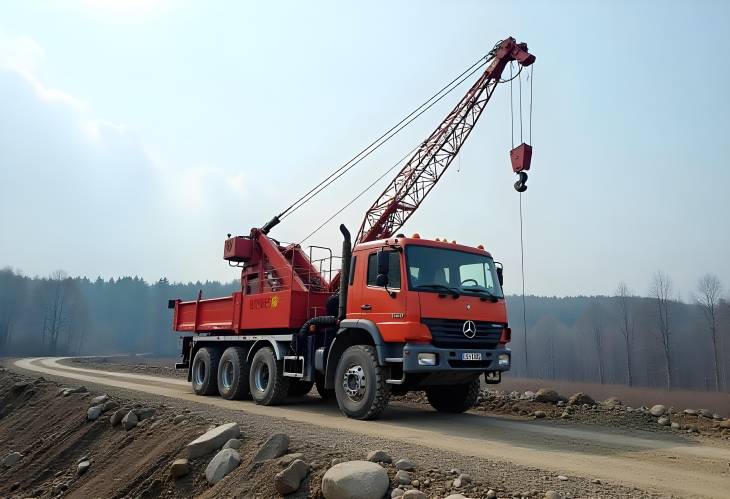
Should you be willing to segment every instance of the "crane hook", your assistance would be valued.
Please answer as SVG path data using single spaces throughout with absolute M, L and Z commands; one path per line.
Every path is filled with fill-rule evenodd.
M 526 183 L 528 179 L 528 174 L 523 171 L 518 172 L 519 179 L 514 183 L 514 187 L 517 192 L 521 193 L 526 191 L 527 187 Z

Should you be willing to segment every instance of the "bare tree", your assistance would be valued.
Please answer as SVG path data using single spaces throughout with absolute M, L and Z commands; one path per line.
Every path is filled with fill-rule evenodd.
M 620 331 L 624 339 L 626 355 L 627 379 L 627 383 L 629 386 L 633 385 L 631 352 L 632 354 L 633 341 L 635 326 L 635 321 L 631 304 L 632 295 L 628 287 L 624 282 L 620 282 L 616 292 L 616 297 L 618 301 L 620 316 Z
M 44 317 L 44 322 L 42 334 L 43 341 L 49 343 L 49 350 L 51 354 L 56 354 L 60 337 L 69 325 L 69 319 L 66 308 L 66 303 L 64 290 L 64 286 L 67 276 L 61 271 L 56 271 L 49 277 L 49 290 Z
M 651 293 L 652 297 L 656 300 L 656 319 L 657 331 L 662 344 L 665 362 L 667 388 L 671 390 L 672 384 L 672 358 L 671 351 L 672 341 L 671 312 L 673 288 L 673 284 L 671 278 L 665 273 L 661 271 L 657 271 L 654 275 L 652 284 Z
M 720 381 L 721 377 L 720 370 L 718 336 L 718 311 L 722 290 L 722 286 L 718 276 L 707 274 L 698 281 L 698 287 L 699 297 L 697 301 L 705 316 L 711 337 L 713 349 L 715 390 L 720 391 Z
M 600 384 L 605 384 L 604 359 L 604 345 L 603 330 L 604 326 L 603 315 L 603 311 L 597 303 L 591 304 L 590 313 L 591 328 L 593 333 L 595 344 L 597 360 L 597 364 Z

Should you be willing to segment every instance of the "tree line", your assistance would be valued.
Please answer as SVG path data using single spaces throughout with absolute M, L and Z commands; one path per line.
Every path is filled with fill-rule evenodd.
M 522 297 L 507 297 L 511 320 L 514 376 L 658 387 L 729 391 L 730 384 L 730 301 L 724 298 L 722 285 L 716 276 L 706 275 L 699 280 L 690 300 L 680 301 L 669 275 L 657 271 L 646 296 L 637 296 L 622 282 L 611 296 L 544 297 L 525 296 L 526 336 L 523 324 Z M 165 278 L 151 284 L 136 276 L 113 279 L 70 277 L 60 271 L 46 277 L 29 277 L 11 269 L 2 269 L 0 273 L 0 355 L 71 355 L 150 352 L 158 355 L 173 356 L 179 353 L 179 337 L 171 331 L 171 311 L 167 309 L 167 300 L 175 298 L 194 299 L 200 289 L 204 297 L 223 296 L 238 289 L 238 281 L 224 282 L 171 283 Z

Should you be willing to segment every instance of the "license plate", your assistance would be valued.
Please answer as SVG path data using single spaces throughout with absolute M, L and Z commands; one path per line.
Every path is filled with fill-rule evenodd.
M 462 353 L 461 356 L 461 360 L 472 361 L 478 361 L 482 360 L 482 354 L 480 353 L 474 353 L 468 352 L 470 353 Z

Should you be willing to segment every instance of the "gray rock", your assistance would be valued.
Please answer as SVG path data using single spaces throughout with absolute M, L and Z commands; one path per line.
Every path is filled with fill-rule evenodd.
M 403 489 L 399 488 L 394 488 L 391 493 L 391 497 L 392 499 L 403 496 L 405 492 Z
M 261 462 L 267 460 L 274 459 L 283 456 L 288 451 L 289 441 L 289 437 L 285 434 L 274 434 L 260 447 L 253 459 L 253 462 Z
M 719 423 L 719 427 L 725 429 L 730 429 L 730 418 Z
M 529 400 L 533 400 L 535 397 L 535 392 L 529 390 L 524 392 L 521 398 L 524 399 Z
M 568 477 L 563 475 L 559 475 L 557 478 L 558 480 L 563 481 L 567 481 L 568 479 Z
M 119 407 L 119 403 L 113 400 L 107 400 L 102 406 L 102 412 L 106 413 L 108 411 L 117 409 Z
M 136 414 L 139 421 L 142 421 L 151 418 L 156 412 L 155 408 L 147 407 L 143 407 L 145 408 L 140 408 L 134 409 L 135 414 Z
M 684 410 L 684 414 L 690 416 L 695 416 L 697 415 L 697 411 L 694 409 L 690 409 L 688 408 Z
M 652 406 L 650 410 L 649 411 L 651 415 L 656 417 L 663 416 L 666 412 L 666 408 L 664 405 L 658 404 L 653 406 Z
M 308 473 L 309 469 L 308 465 L 300 459 L 296 459 L 286 468 L 275 475 L 275 487 L 279 494 L 284 495 L 290 494 L 298 490 L 302 481 Z
M 216 484 L 236 468 L 240 465 L 241 459 L 237 451 L 233 449 L 224 449 L 217 453 L 207 466 L 205 472 L 206 479 L 210 485 Z
M 447 496 L 446 495 L 445 499 L 468 499 L 468 498 L 461 494 L 451 494 Z M 496 494 L 495 497 L 496 499 Z
M 555 491 L 550 490 L 545 493 L 544 499 L 562 499 L 562 495 Z
M 285 455 L 277 460 L 278 464 L 285 467 L 289 465 L 296 460 L 303 460 L 305 456 L 301 453 L 291 453 Z
M 423 492 L 419 490 L 415 489 L 406 490 L 402 497 L 405 499 L 428 499 L 428 496 Z
M 617 397 L 613 396 L 608 398 L 604 401 L 604 404 L 608 406 L 619 406 L 623 405 L 622 401 Z
M 242 443 L 240 439 L 230 439 L 223 445 L 223 449 L 229 448 L 234 449 L 238 449 L 240 448 Z
M 665 416 L 660 416 L 657 422 L 660 426 L 668 426 L 670 425 L 670 421 L 669 417 Z
M 183 459 L 178 459 L 174 461 L 172 465 L 170 470 L 170 474 L 174 479 L 179 478 L 186 475 L 190 473 L 190 467 L 189 463 L 187 459 L 181 458 Z
M 578 392 L 570 397 L 568 400 L 568 405 L 574 406 L 579 405 L 583 406 L 587 405 L 588 406 L 592 406 L 596 404 L 594 400 L 588 395 L 582 392 Z
M 138 422 L 137 415 L 133 411 L 129 411 L 122 419 L 122 425 L 125 430 L 129 430 L 137 426 Z
M 2 462 L 3 466 L 8 467 L 14 466 L 16 464 L 24 457 L 21 453 L 17 452 L 12 452 L 5 456 L 5 457 Z
M 27 387 L 31 386 L 32 385 L 28 382 L 15 382 L 11 388 L 11 391 L 16 394 L 23 392 Z
M 402 470 L 411 471 L 415 470 L 416 467 L 414 463 L 410 460 L 406 458 L 403 458 L 396 461 L 395 466 L 398 470 Z
M 533 413 L 534 417 L 538 419 L 544 418 L 546 417 L 546 413 L 544 411 L 538 410 Z
M 486 499 L 497 499 L 498 496 L 497 495 L 496 491 L 492 489 L 489 489 L 486 496 Z
M 404 470 L 398 470 L 395 476 L 395 483 L 401 485 L 408 485 L 411 483 L 411 479 L 410 474 L 408 471 Z
M 102 406 L 98 405 L 90 407 L 87 411 L 87 420 L 92 421 L 94 421 L 100 417 L 102 413 Z
M 569 419 L 570 417 L 570 413 L 568 411 L 564 411 L 561 415 L 561 419 Z
M 677 422 L 671 422 L 671 428 L 677 430 L 681 429 L 681 425 Z
M 98 396 L 91 399 L 90 404 L 95 405 L 103 405 L 108 399 L 108 395 L 104 394 L 99 396 Z
M 178 424 L 186 420 L 187 418 L 187 416 L 182 414 L 175 416 L 173 420 L 173 423 L 177 425 Z
M 472 481 L 472 477 L 468 474 L 464 473 L 457 477 L 461 480 L 462 484 L 470 484 Z
M 376 450 L 370 452 L 367 456 L 366 460 L 373 462 L 392 463 L 392 459 L 390 455 L 386 451 L 382 450 Z
M 390 486 L 387 471 L 379 464 L 368 461 L 349 461 L 337 465 L 329 469 L 322 478 L 321 490 L 325 499 L 367 499 L 382 498 Z
M 110 422 L 111 426 L 115 426 L 119 424 L 123 419 L 125 415 L 130 411 L 126 408 L 122 408 L 114 412 L 110 418 Z
M 561 398 L 559 394 L 556 391 L 548 389 L 542 388 L 537 391 L 534 397 L 534 402 L 553 403 L 557 403 Z
M 711 411 L 707 409 L 700 409 L 698 412 L 700 416 L 701 416 L 708 419 L 712 419 L 713 415 Z
M 237 423 L 229 423 L 213 428 L 193 441 L 186 446 L 187 450 L 188 458 L 193 459 L 208 454 L 221 448 L 228 440 L 240 437 L 240 429 Z
M 592 479 L 591 482 L 593 484 L 600 484 L 602 483 L 600 479 Z
M 82 475 L 87 472 L 90 466 L 90 461 L 86 460 L 81 462 L 77 465 L 77 471 L 78 475 Z

